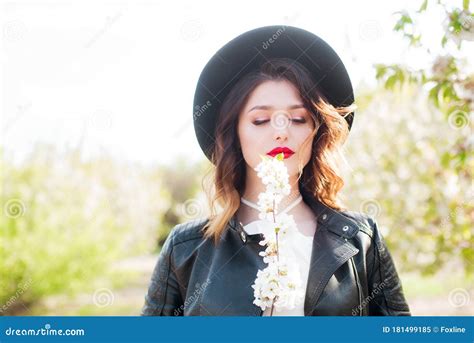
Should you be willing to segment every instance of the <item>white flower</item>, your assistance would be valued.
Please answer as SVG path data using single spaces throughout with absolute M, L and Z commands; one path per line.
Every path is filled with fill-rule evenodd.
M 254 290 L 254 304 L 264 310 L 268 307 L 273 307 L 277 310 L 292 309 L 301 304 L 304 297 L 304 289 L 302 283 L 297 261 L 293 259 L 286 242 L 298 231 L 292 215 L 278 214 L 278 205 L 284 196 L 290 193 L 289 177 L 281 155 L 277 155 L 274 159 L 262 156 L 262 161 L 255 169 L 266 188 L 265 192 L 261 193 L 258 198 L 258 204 L 260 212 L 259 216 L 261 220 L 259 227 L 265 238 L 258 244 L 266 247 L 265 251 L 260 253 L 264 262 L 269 265 L 264 269 L 258 271 L 255 283 L 251 286 Z
M 466 10 L 458 11 L 456 10 L 448 15 L 448 17 L 444 20 L 443 24 L 445 32 L 447 37 L 451 39 L 457 44 L 459 45 L 462 40 L 470 41 L 474 41 L 474 15 Z M 455 31 L 454 29 L 454 23 L 452 20 L 453 17 L 458 17 L 456 21 L 459 25 Z
M 288 173 L 281 156 L 277 155 L 274 159 L 267 156 L 262 156 L 262 161 L 255 169 L 257 172 L 258 177 L 262 179 L 262 183 L 266 186 L 266 193 L 271 194 L 276 196 L 280 195 L 288 195 L 290 192 L 289 178 Z

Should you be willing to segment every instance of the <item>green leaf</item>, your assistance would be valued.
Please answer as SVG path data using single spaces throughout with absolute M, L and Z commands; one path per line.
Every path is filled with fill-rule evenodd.
M 407 12 L 397 12 L 401 14 L 401 16 L 400 18 L 395 25 L 394 28 L 395 31 L 401 31 L 405 29 L 406 24 L 413 24 L 413 21 L 410 16 Z
M 276 155 L 275 158 L 280 161 L 283 161 L 284 159 L 284 153 L 280 153 Z
M 417 12 L 420 13 L 426 10 L 427 8 L 428 1 L 426 0 L 424 0 L 424 1 L 421 6 Z
M 376 79 L 378 80 L 382 78 L 386 74 L 387 70 L 387 66 L 381 64 L 377 64 L 376 66 L 375 64 L 376 72 Z
M 440 90 L 441 85 L 440 84 L 436 84 L 434 87 L 433 86 L 429 92 L 429 97 L 436 107 L 439 108 L 439 101 L 438 94 Z
M 467 11 L 468 9 L 469 11 L 469 2 L 471 1 L 467 0 L 463 0 L 463 9 Z
M 424 72 L 423 72 L 421 77 L 421 81 L 423 85 L 424 84 L 428 82 L 428 79 Z
M 452 22 L 452 27 L 455 34 L 460 34 L 463 28 L 462 24 L 461 23 L 457 18 L 456 20 Z
M 448 39 L 445 34 L 442 38 L 441 43 L 442 47 L 444 48 L 448 40 Z
M 403 71 L 404 70 L 398 69 L 396 75 L 397 73 L 399 84 L 400 82 L 400 86 L 404 83 L 405 79 L 405 75 Z
M 393 90 L 394 87 L 398 79 L 397 74 L 394 74 L 387 78 L 387 80 L 385 84 L 385 87 L 388 89 Z

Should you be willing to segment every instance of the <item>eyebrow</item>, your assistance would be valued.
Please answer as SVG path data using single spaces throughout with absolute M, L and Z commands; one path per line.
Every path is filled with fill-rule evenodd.
M 253 107 L 246 113 L 248 113 L 254 110 L 271 110 L 275 108 L 273 106 L 263 105 L 258 105 Z M 305 108 L 304 105 L 300 104 L 294 104 L 296 105 L 292 105 L 286 108 L 288 109 L 288 110 L 301 108 Z

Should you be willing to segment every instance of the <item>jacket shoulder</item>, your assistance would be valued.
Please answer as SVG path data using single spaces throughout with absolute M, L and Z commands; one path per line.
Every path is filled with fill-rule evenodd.
M 344 210 L 339 213 L 353 221 L 358 227 L 359 231 L 367 235 L 371 238 L 373 237 L 375 228 L 375 222 L 374 218 L 367 214 L 362 212 L 354 211 Z
M 196 239 L 201 239 L 204 237 L 203 228 L 208 221 L 208 218 L 199 218 L 182 223 L 178 224 L 171 230 L 170 235 L 171 240 L 173 245 Z

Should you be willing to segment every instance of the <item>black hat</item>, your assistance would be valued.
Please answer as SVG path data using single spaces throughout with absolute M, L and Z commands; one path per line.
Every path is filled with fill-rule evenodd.
M 271 58 L 287 58 L 295 60 L 304 66 L 310 73 L 320 90 L 329 102 L 335 107 L 348 106 L 354 102 L 353 88 L 349 76 L 341 59 L 331 47 L 323 40 L 314 34 L 305 30 L 290 26 L 266 26 L 243 33 L 229 42 L 216 52 L 206 65 L 200 75 L 195 92 L 193 108 L 193 117 L 195 132 L 201 148 L 210 161 L 215 141 L 215 130 L 219 109 L 225 98 L 236 83 L 245 75 L 257 69 L 267 60 Z M 354 112 L 345 117 L 350 129 L 352 124 Z

